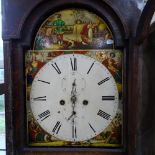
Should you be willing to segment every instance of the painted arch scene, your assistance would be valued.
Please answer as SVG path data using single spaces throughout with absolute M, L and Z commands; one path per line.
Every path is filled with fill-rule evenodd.
M 94 49 L 113 48 L 114 43 L 112 34 L 110 30 L 107 25 L 101 18 L 94 14 L 85 10 L 79 9 L 68 9 L 66 10 L 60 11 L 48 17 L 43 23 L 39 29 L 35 38 L 34 44 L 33 47 L 34 50 L 43 50 L 48 49 L 46 50 L 61 49 Z

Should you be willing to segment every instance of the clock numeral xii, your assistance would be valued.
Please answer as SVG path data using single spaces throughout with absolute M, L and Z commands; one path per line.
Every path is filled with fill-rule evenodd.
M 72 58 L 70 58 L 71 66 L 73 71 L 77 71 L 77 59 L 75 58 L 74 57 L 72 61 Z

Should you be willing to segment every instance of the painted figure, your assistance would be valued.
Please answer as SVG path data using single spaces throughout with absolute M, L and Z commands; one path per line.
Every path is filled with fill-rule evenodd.
M 33 53 L 32 56 L 32 60 L 28 63 L 26 68 L 27 76 L 27 84 L 30 85 L 31 85 L 34 78 L 37 73 L 40 69 L 42 66 L 43 68 L 44 63 L 40 61 L 38 61 L 36 57 L 36 53 Z
M 29 122 L 28 121 L 29 127 L 28 125 L 29 129 L 29 141 L 34 142 L 39 141 L 43 142 L 48 141 L 50 141 L 51 137 L 47 134 L 43 132 L 40 128 L 35 122 L 33 118 L 33 116 Z
M 63 39 L 64 29 L 65 23 L 61 18 L 61 14 L 58 14 L 57 17 L 57 19 L 53 21 L 54 31 L 56 33 L 57 37 L 57 43 L 61 45 L 62 43 L 63 45 Z
M 92 42 L 93 40 L 93 27 L 91 23 L 89 24 L 85 24 L 83 27 L 81 32 L 82 44 L 86 45 Z
M 115 56 L 116 56 L 114 52 L 111 52 L 109 56 L 109 58 L 108 56 L 105 60 L 104 59 L 102 63 L 107 67 L 115 79 L 117 81 L 121 81 L 118 79 L 121 79 L 121 75 L 118 74 L 119 70 L 119 63 L 116 61 Z
M 34 49 L 64 49 L 79 48 L 83 49 L 88 48 L 88 49 L 93 47 L 96 48 L 107 48 L 111 47 L 114 43 L 112 34 L 109 29 L 106 23 L 100 18 L 96 15 L 90 12 L 83 10 L 79 9 L 70 9 L 68 10 L 64 10 L 56 13 L 50 16 L 44 21 L 39 30 L 36 36 L 34 45 Z

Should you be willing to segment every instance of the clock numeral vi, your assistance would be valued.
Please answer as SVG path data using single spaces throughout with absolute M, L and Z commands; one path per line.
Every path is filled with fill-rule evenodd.
M 61 74 L 61 72 L 59 68 L 56 63 L 52 64 L 51 64 L 58 74 Z
M 61 127 L 61 124 L 58 120 L 54 127 L 52 131 L 53 132 L 57 134 L 58 134 L 59 131 Z
M 71 66 L 73 71 L 77 71 L 77 59 L 75 58 L 74 57 L 72 61 L 72 58 L 70 58 Z
M 110 115 L 107 113 L 101 110 L 99 110 L 97 114 L 98 115 L 103 118 L 107 120 L 109 120 L 109 119 L 111 115 Z
M 38 115 L 39 119 L 41 119 L 41 121 L 42 121 L 49 117 L 50 116 L 50 112 L 51 111 L 47 110 L 42 113 Z
M 72 138 L 75 138 L 73 139 L 77 138 L 77 135 L 76 126 L 73 125 L 72 128 Z

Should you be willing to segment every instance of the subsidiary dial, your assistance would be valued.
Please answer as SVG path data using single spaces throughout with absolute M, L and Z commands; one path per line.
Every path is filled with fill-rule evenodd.
M 62 87 L 62 91 L 63 89 L 64 93 L 70 91 L 71 89 L 70 83 L 75 80 L 76 80 L 77 86 L 77 91 L 79 94 L 83 92 L 85 90 L 86 86 L 86 81 L 84 77 L 79 73 L 74 71 L 73 70 L 70 74 L 70 76 L 66 75 L 68 76 L 63 77 L 62 82 L 61 80 Z

